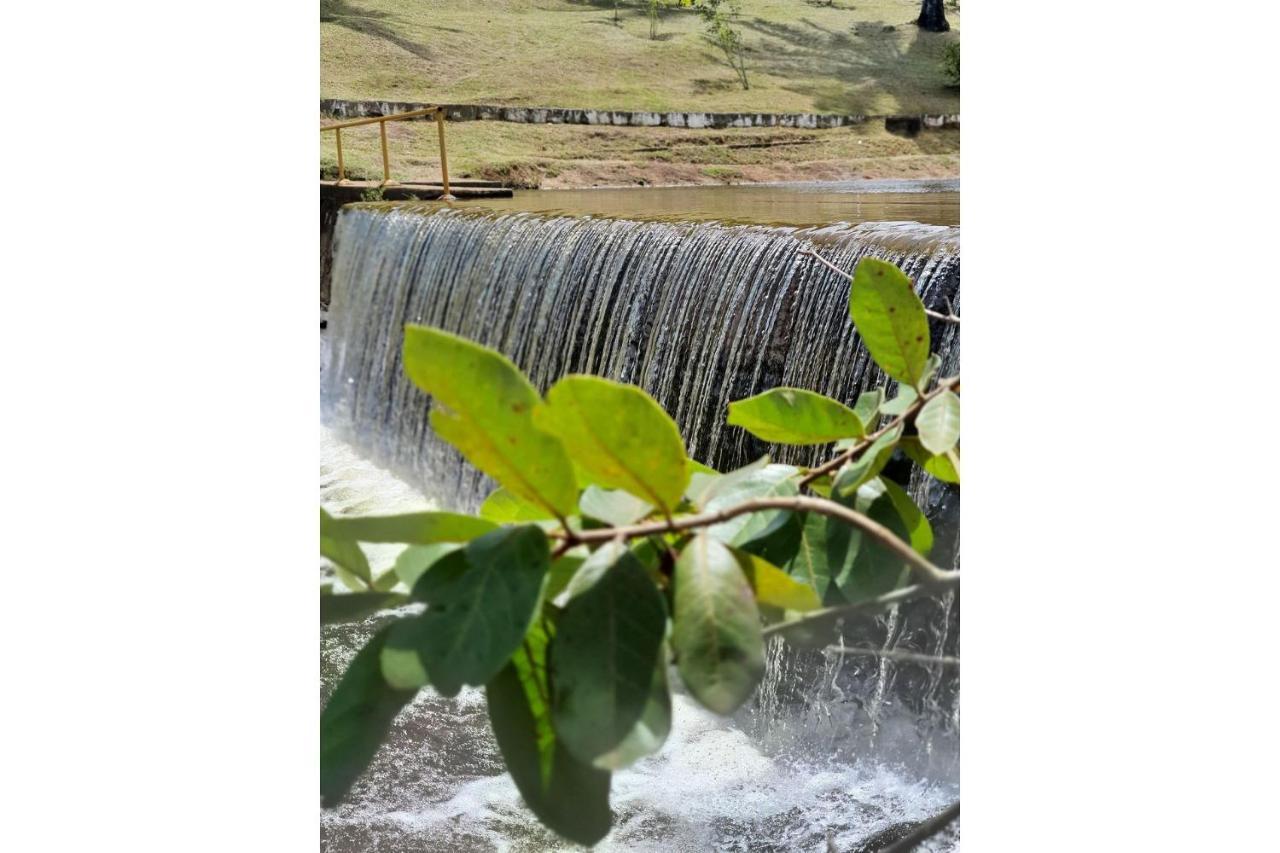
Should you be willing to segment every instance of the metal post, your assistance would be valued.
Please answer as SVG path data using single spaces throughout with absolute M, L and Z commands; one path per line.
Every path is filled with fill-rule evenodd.
M 343 183 L 345 180 L 345 174 L 341 138 L 341 129 L 335 129 L 335 138 L 337 149 L 338 177 L 338 183 Z
M 386 129 L 386 121 L 385 119 L 379 123 L 381 138 L 381 148 L 383 164 L 384 179 L 383 184 L 390 184 L 389 162 L 388 155 Z
M 443 192 L 442 200 L 454 200 L 455 198 L 450 191 L 445 143 L 444 120 L 444 112 L 442 108 L 438 108 L 436 114 L 436 120 L 438 131 Z

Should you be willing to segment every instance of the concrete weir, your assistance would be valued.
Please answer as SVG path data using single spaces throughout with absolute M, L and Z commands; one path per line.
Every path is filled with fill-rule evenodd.
M 960 115 L 851 115 L 804 113 L 768 113 L 680 111 L 666 112 L 461 104 L 442 104 L 449 121 L 469 121 L 480 120 L 535 124 L 565 124 L 706 129 L 769 127 L 808 129 L 830 129 L 878 121 L 901 123 L 909 121 L 922 128 L 959 127 Z M 321 114 L 337 118 L 350 119 L 389 115 L 421 109 L 434 105 L 420 103 L 365 100 L 320 99 Z

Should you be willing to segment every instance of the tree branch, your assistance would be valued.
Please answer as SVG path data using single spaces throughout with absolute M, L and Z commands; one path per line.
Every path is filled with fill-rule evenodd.
M 945 391 L 960 387 L 960 375 L 940 380 L 934 389 L 926 394 L 918 397 L 903 413 L 875 432 L 869 435 L 853 446 L 822 465 L 809 470 L 807 474 L 798 481 L 798 486 L 802 488 L 824 475 L 836 469 L 857 456 L 881 436 L 895 427 L 912 419 L 927 402 Z
M 900 557 L 926 583 L 933 585 L 947 584 L 958 578 L 959 572 L 943 570 L 933 564 L 900 539 L 885 526 L 864 515 L 833 501 L 818 498 L 799 496 L 786 498 L 756 498 L 718 511 L 630 526 L 572 532 L 558 531 L 560 537 L 575 543 L 600 543 L 619 538 L 628 539 L 658 534 L 699 528 L 723 522 L 741 515 L 767 509 L 777 509 L 813 512 L 838 519 L 862 530 Z
M 798 252 L 799 255 L 813 258 L 842 276 L 851 278 L 850 274 L 841 269 L 825 259 L 812 250 L 804 249 Z M 948 309 L 949 313 L 945 314 L 926 308 L 924 310 L 926 315 L 933 318 L 958 325 L 960 324 L 960 317 L 951 312 L 950 305 L 948 301 Z
M 935 816 L 923 822 L 905 836 L 889 845 L 879 849 L 876 853 L 907 853 L 916 849 L 919 844 L 941 832 L 960 815 L 960 803 L 958 799 L 954 804 Z

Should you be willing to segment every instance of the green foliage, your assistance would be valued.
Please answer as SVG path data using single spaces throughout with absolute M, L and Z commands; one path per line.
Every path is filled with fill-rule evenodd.
M 855 411 L 826 396 L 799 388 L 775 388 L 753 397 L 731 403 L 727 423 L 743 427 L 757 437 L 770 442 L 798 445 L 821 444 L 848 437 L 864 437 L 865 431 L 864 422 Z M 873 400 L 868 400 L 863 409 L 874 411 Z
M 321 716 L 321 794 L 324 807 L 335 807 L 371 761 L 396 715 L 415 696 L 416 690 L 399 690 L 388 685 L 381 674 L 379 658 L 388 631 L 384 630 L 374 636 L 355 657 L 329 699 Z
M 425 613 L 401 623 L 387 639 L 387 647 L 416 653 L 436 690 L 446 696 L 455 696 L 463 684 L 479 686 L 488 682 L 502 667 L 522 641 L 537 612 L 549 567 L 549 551 L 545 534 L 535 525 L 500 528 L 439 560 L 413 586 L 412 597 L 429 605 Z
M 486 685 L 486 695 L 492 728 L 505 763 L 526 804 L 545 825 L 569 840 L 583 845 L 593 845 L 605 836 L 611 827 L 612 815 L 608 802 L 611 774 L 575 759 L 557 735 L 551 720 L 546 654 L 548 632 L 545 626 L 535 625 L 525 642 L 499 674 Z
M 881 387 L 862 392 L 852 407 L 805 389 L 776 389 L 730 404 L 727 420 L 766 441 L 802 445 L 836 442 L 836 456 L 818 471 L 771 463 L 768 456 L 723 475 L 688 458 L 676 425 L 655 401 L 639 388 L 589 376 L 565 376 L 544 396 L 501 354 L 434 328 L 405 327 L 404 370 L 432 399 L 431 422 L 437 434 L 500 484 L 474 516 L 437 511 L 368 518 L 334 518 L 321 510 L 321 550 L 351 594 L 321 590 L 321 622 L 361 619 L 412 600 L 426 605 L 425 611 L 389 622 L 356 656 L 322 713 L 322 799 L 327 808 L 337 804 L 371 760 L 395 716 L 420 688 L 454 696 L 464 685 L 485 686 L 491 723 L 504 761 L 527 806 L 545 825 L 570 841 L 594 845 L 611 828 L 610 774 L 660 750 L 672 728 L 671 660 L 690 696 L 717 713 L 730 714 L 749 698 L 763 675 L 765 632 L 800 642 L 829 642 L 846 607 L 872 604 L 913 581 L 933 548 L 934 534 L 924 513 L 884 471 L 897 450 L 940 481 L 959 481 L 959 378 L 936 379 L 940 359 L 929 354 L 927 316 L 907 277 L 889 264 L 864 258 L 851 278 L 850 312 L 869 351 L 885 374 L 900 383 L 892 401 Z M 360 542 L 405 543 L 391 570 L 374 579 Z
M 422 512 L 391 516 L 335 517 L 321 511 L 321 536 L 340 541 L 354 541 L 378 543 L 406 543 L 423 545 L 441 542 L 466 542 L 497 529 L 497 525 L 481 518 L 447 512 Z
M 614 542 L 601 547 L 585 563 L 569 587 L 571 598 L 563 610 L 549 656 L 553 693 L 553 725 L 570 751 L 581 761 L 591 763 L 618 748 L 639 722 L 649 702 L 654 670 L 660 659 L 667 618 L 665 601 L 641 562 L 622 543 Z
M 921 409 L 916 419 L 916 427 L 920 443 L 926 450 L 935 455 L 945 454 L 951 450 L 959 439 L 960 427 L 960 398 L 952 392 L 948 390 L 928 401 Z
M 952 86 L 958 87 L 960 83 L 960 44 L 958 40 L 947 45 L 943 52 L 942 69 L 944 74 Z M 958 2 L 954 8 L 958 9 Z
M 688 482 L 687 460 L 678 427 L 656 401 L 641 389 L 597 377 L 574 375 L 563 378 L 548 391 L 545 404 L 538 405 L 534 413 L 534 425 L 575 450 L 574 462 L 598 485 L 627 490 L 669 513 L 679 503 Z
M 681 676 L 692 695 L 707 708 L 721 714 L 731 714 L 750 696 L 763 674 L 763 644 L 759 613 L 748 581 L 732 552 L 709 534 L 700 532 L 681 553 L 676 563 L 675 586 L 675 625 L 671 640 Z
M 896 266 L 874 258 L 862 258 L 851 281 L 850 314 L 865 346 L 875 361 L 889 377 L 912 386 L 921 386 L 929 354 L 930 334 L 925 310 L 910 281 Z
M 328 624 L 357 621 L 366 617 L 380 610 L 399 606 L 408 602 L 408 597 L 400 593 L 378 592 L 345 594 L 322 594 L 320 598 L 320 610 L 321 624 Z
M 534 428 L 532 410 L 540 400 L 534 387 L 508 359 L 493 351 L 437 329 L 408 325 L 405 332 L 404 361 L 406 373 L 417 385 L 436 399 L 429 420 L 436 433 L 460 450 L 466 458 L 517 497 L 545 508 L 561 518 L 572 514 L 577 504 L 577 489 L 570 460 L 560 441 Z
M 745 48 L 738 24 L 740 9 L 736 0 L 698 0 L 697 5 L 699 13 L 703 19 L 708 40 L 722 51 L 726 61 L 735 72 L 744 91 L 750 88 L 747 74 L 745 58 Z

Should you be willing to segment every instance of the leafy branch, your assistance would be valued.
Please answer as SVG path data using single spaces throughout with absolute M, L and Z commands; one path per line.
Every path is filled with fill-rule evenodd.
M 959 574 L 929 560 L 935 539 L 928 519 L 903 488 L 882 472 L 899 451 L 937 480 L 959 483 L 959 376 L 936 380 L 941 359 L 930 353 L 929 316 L 909 279 L 892 264 L 864 257 L 850 278 L 849 315 L 872 359 L 899 388 L 892 400 L 881 387 L 864 392 L 850 405 L 803 388 L 776 388 L 730 404 L 726 421 L 768 443 L 809 446 L 837 443 L 837 455 L 811 470 L 770 463 L 769 457 L 724 473 L 688 458 L 678 426 L 643 389 L 592 376 L 564 376 L 542 395 L 504 355 L 439 329 L 410 325 L 405 330 L 403 361 L 411 381 L 432 397 L 432 429 L 499 484 L 474 516 L 439 511 L 357 519 L 320 515 L 321 550 L 351 594 L 322 593 L 321 620 L 348 621 L 409 602 L 426 604 L 425 610 L 387 623 L 357 655 L 322 711 L 321 794 L 325 806 L 338 804 L 373 757 L 398 711 L 426 686 L 452 697 L 465 685 L 484 686 L 494 735 L 523 800 L 544 824 L 571 841 L 591 845 L 608 833 L 613 819 L 608 800 L 611 774 L 660 749 L 672 725 L 669 660 L 694 699 L 716 713 L 730 714 L 751 696 L 763 676 L 765 638 L 828 645 L 844 620 L 959 586 Z M 360 542 L 399 542 L 408 545 L 391 571 L 374 579 Z

